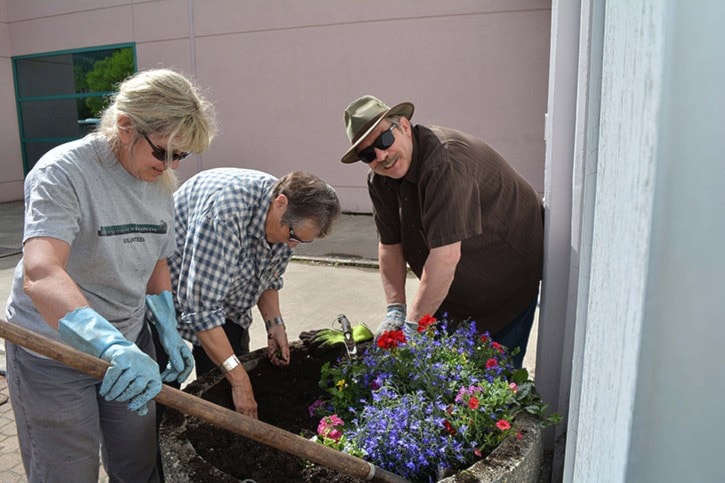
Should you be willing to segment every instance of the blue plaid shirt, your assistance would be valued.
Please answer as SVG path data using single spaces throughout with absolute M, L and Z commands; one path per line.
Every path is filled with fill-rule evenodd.
M 220 168 L 201 172 L 182 185 L 175 194 L 175 221 L 176 251 L 168 260 L 176 306 L 180 314 L 179 322 L 182 337 L 198 345 L 195 333 L 222 325 L 229 318 L 247 329 L 252 321 L 252 307 L 256 305 L 261 294 L 268 289 L 280 290 L 283 285 L 282 276 L 293 252 L 286 243 L 270 243 L 266 241 L 265 222 L 272 199 L 272 189 L 277 179 L 268 174 L 252 170 L 232 168 Z

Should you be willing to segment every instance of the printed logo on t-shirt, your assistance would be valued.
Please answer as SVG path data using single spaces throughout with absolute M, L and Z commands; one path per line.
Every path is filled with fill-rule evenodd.
M 98 231 L 98 236 L 104 237 L 109 236 L 116 236 L 125 235 L 133 233 L 143 233 L 166 234 L 168 230 L 168 226 L 167 223 L 162 221 L 159 225 L 151 224 L 136 224 L 134 223 L 130 224 L 106 226 L 101 226 Z

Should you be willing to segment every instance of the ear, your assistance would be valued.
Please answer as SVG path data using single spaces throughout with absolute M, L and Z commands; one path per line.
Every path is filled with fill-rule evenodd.
M 120 114 L 117 118 L 118 133 L 119 139 L 122 144 L 127 144 L 133 139 L 134 135 L 134 127 L 132 119 L 128 115 L 124 114 Z
M 410 120 L 403 116 L 401 116 L 399 123 L 402 129 L 406 136 L 410 138 L 411 136 L 411 125 Z
M 280 194 L 273 200 L 273 204 L 275 208 L 282 209 L 287 207 L 288 203 L 288 199 L 284 194 Z

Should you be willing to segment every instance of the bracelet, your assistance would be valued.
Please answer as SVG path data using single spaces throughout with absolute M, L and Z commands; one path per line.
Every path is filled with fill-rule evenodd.
M 268 320 L 265 321 L 265 327 L 267 332 L 269 333 L 272 328 L 273 325 L 280 325 L 286 329 L 284 322 L 282 318 L 278 316 L 276 316 L 272 319 Z
M 223 362 L 219 367 L 222 373 L 225 374 L 231 371 L 238 366 L 240 362 L 236 355 L 233 354 Z

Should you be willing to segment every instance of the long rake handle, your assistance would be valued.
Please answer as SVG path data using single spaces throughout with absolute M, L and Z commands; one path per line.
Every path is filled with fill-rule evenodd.
M 354 477 L 376 482 L 403 482 L 407 481 L 399 476 L 361 459 L 308 440 L 302 437 L 269 424 L 249 417 L 163 384 L 161 392 L 155 397 L 156 401 L 167 406 L 253 440 Z M 0 319 L 0 337 L 38 353 L 54 359 L 88 375 L 101 379 L 110 365 L 105 361 L 84 353 L 66 345 Z

